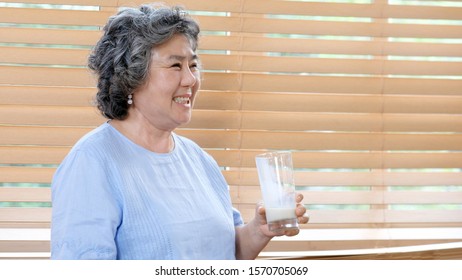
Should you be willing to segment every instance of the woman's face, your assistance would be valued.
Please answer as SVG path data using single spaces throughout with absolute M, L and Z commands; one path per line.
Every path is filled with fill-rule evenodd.
M 150 70 L 145 84 L 138 89 L 133 94 L 133 104 L 130 108 L 131 111 L 135 110 L 151 125 L 158 129 L 166 131 L 170 131 L 181 125 L 188 123 L 190 121 L 193 104 L 196 94 L 200 86 L 200 73 L 198 67 L 198 58 L 193 50 L 189 41 L 184 35 L 177 34 L 168 41 L 152 49 Z

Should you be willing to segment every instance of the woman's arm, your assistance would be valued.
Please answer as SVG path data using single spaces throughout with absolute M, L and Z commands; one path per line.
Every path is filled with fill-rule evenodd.
M 60 166 L 53 179 L 52 186 L 52 205 L 51 248 L 51 259 L 115 259 L 117 255 L 117 250 L 114 238 L 122 217 L 121 208 L 114 190 L 109 181 L 104 167 L 94 154 L 84 151 L 79 151 L 71 153 Z
M 236 259 L 244 260 L 255 259 L 263 248 L 267 245 L 274 235 L 270 232 L 265 235 L 263 227 L 267 228 L 266 221 L 266 217 L 264 217 L 264 209 L 261 205 L 257 207 L 255 218 L 245 225 L 236 227 Z

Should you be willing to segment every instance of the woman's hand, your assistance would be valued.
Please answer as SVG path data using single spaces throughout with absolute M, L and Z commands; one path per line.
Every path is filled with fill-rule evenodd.
M 266 211 L 262 204 L 256 206 L 255 216 L 247 225 L 236 227 L 236 259 L 255 259 L 258 255 L 274 236 L 280 236 L 284 235 L 289 236 L 293 236 L 299 234 L 299 229 L 285 231 L 281 233 L 276 233 L 269 231 L 266 216 Z M 309 221 L 309 217 L 305 214 L 307 210 L 302 204 L 303 196 L 302 194 L 296 194 L 296 207 L 295 211 L 299 224 L 305 224 Z
M 264 235 L 268 237 L 281 236 L 285 235 L 288 236 L 294 236 L 299 233 L 299 229 L 294 229 L 285 231 L 280 233 L 276 233 L 269 230 L 266 217 L 266 212 L 265 208 L 261 203 L 257 206 L 255 218 L 257 223 L 259 223 L 259 229 Z M 299 224 L 306 224 L 309 220 L 309 216 L 305 215 L 307 210 L 302 203 L 303 196 L 300 192 L 296 196 L 296 206 L 295 213 Z

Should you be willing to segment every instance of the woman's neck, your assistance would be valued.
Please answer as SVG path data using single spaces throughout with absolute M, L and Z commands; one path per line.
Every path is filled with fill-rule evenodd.
M 131 118 L 124 120 L 111 120 L 110 124 L 121 133 L 133 142 L 138 145 L 150 151 L 157 153 L 167 153 L 171 152 L 174 148 L 174 143 L 173 136 L 171 131 L 166 131 L 158 129 L 147 123 L 143 121 L 137 121 Z

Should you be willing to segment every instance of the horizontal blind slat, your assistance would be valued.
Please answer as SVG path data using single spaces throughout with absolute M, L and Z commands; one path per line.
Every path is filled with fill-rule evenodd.
M 303 152 L 293 151 L 294 168 L 329 168 L 333 169 L 340 168 L 365 169 L 379 169 L 383 168 L 387 169 L 408 168 L 459 168 L 462 164 L 462 152 L 455 152 L 433 153 L 425 151 L 420 153 L 414 152 L 410 153 L 404 152 L 395 152 L 393 153 L 381 152 Z M 218 162 L 220 166 L 231 167 L 255 167 L 255 155 L 265 152 L 263 150 L 207 150 Z
M 196 110 L 193 113 L 192 120 L 187 124 L 179 127 L 189 128 L 206 129 L 239 129 L 240 127 L 241 118 L 239 112 L 235 111 Z
M 73 45 L 82 46 L 91 46 L 95 45 L 101 35 L 101 32 L 96 30 L 77 30 L 55 29 L 29 28 L 5 27 L 0 27 L 0 33 L 2 36 L 2 40 L 4 43 L 23 44 L 33 44 L 60 45 L 75 46 Z
M 87 69 L 81 68 L 36 67 L 24 66 L 0 66 L 0 84 L 13 84 L 28 85 L 51 86 L 65 86 L 88 87 L 96 84 L 91 74 Z
M 380 3 L 357 4 L 355 3 L 334 3 L 312 2 L 284 1 L 270 0 L 259 0 L 245 1 L 242 6 L 234 1 L 228 0 L 220 1 L 220 3 L 211 3 L 206 0 L 185 0 L 181 3 L 191 10 L 212 11 L 222 11 L 242 13 L 263 14 L 276 14 L 336 17 L 349 17 L 400 18 L 433 19 L 462 19 L 461 8 L 455 7 L 435 7 L 396 5 L 384 5 Z M 139 0 L 133 1 L 124 0 L 119 2 L 120 5 L 132 4 L 134 3 L 140 4 L 145 3 Z M 173 5 L 178 3 L 172 0 L 168 0 L 163 2 Z
M 321 204 L 326 205 L 330 204 L 339 205 L 345 204 L 350 205 L 356 204 L 369 205 L 377 205 L 386 204 L 390 205 L 397 204 L 458 204 L 462 203 L 462 192 L 430 192 L 408 191 L 383 192 L 381 191 L 356 191 L 344 192 L 329 191 L 325 192 L 315 191 L 297 191 L 304 195 L 304 204 L 311 205 Z M 247 186 L 244 191 L 239 193 L 239 202 L 241 203 L 254 204 L 259 202 L 262 198 L 259 186 Z
M 6 241 L 0 240 L 0 259 L 19 259 L 23 258 L 28 260 L 35 259 L 41 259 L 48 260 L 50 255 L 50 241 L 24 240 L 17 241 L 13 240 L 13 241 L 10 240 Z M 13 227 L 17 226 L 17 223 L 10 226 Z M 36 253 L 37 255 L 33 254 Z
M 378 171 L 364 172 L 323 172 L 319 171 L 309 172 L 303 172 L 299 171 L 295 173 L 295 184 L 298 186 L 443 186 L 451 185 L 460 186 L 462 183 L 462 179 L 459 173 L 455 172 L 382 172 Z M 246 185 L 259 186 L 257 170 L 252 171 L 225 171 L 224 173 L 230 185 Z
M 104 25 L 109 17 L 115 13 L 112 11 L 108 12 L 104 11 L 87 11 L 71 10 L 31 8 L 8 8 L 0 7 L 0 14 L 1 22 L 6 23 L 35 24 L 65 25 L 96 26 Z
M 227 50 L 253 52 L 275 52 L 316 54 L 336 54 L 359 55 L 374 55 L 379 56 L 384 55 L 407 56 L 447 56 L 452 57 L 462 56 L 462 52 L 460 44 L 453 43 L 449 44 L 441 43 L 415 42 L 404 42 L 358 41 L 345 39 L 341 40 L 315 39 L 293 38 L 282 38 L 254 37 L 249 35 L 237 36 L 216 36 L 208 35 L 201 38 L 200 49 L 221 50 Z
M 37 167 L 6 167 L 0 166 L 0 181 L 6 183 L 42 183 L 46 184 L 51 182 L 53 175 L 55 171 L 55 168 Z
M 407 240 L 353 240 L 341 241 L 337 240 L 329 241 L 315 241 L 303 243 L 285 240 L 282 242 L 270 242 L 261 254 L 262 258 L 272 258 L 276 259 L 289 257 L 290 258 L 308 260 L 349 260 L 429 260 L 455 260 L 460 259 L 461 251 L 460 246 L 450 244 L 459 244 L 460 239 L 449 239 Z M 398 247 L 413 248 L 414 250 L 409 251 L 397 249 Z M 454 246 L 454 249 L 438 249 L 439 247 Z M 335 230 L 340 235 L 344 234 L 338 230 Z M 389 248 L 394 248 L 395 250 Z
M 317 2 L 313 3 L 305 2 L 292 2 L 286 3 L 282 1 L 276 1 L 272 0 L 268 1 L 264 0 L 258 0 L 254 1 L 246 1 L 242 11 L 250 13 L 277 14 L 284 14 L 312 16 L 341 17 L 379 17 L 381 14 L 380 7 L 372 4 L 368 5 L 361 5 L 349 3 L 327 3 Z
M 70 150 L 70 147 L 62 147 L 42 146 L 38 147 L 24 146 L 0 146 L 0 164 L 59 164 L 64 158 Z
M 462 223 L 462 210 L 426 210 L 410 211 L 388 210 L 331 210 L 327 211 L 319 210 L 310 210 L 310 223 L 317 224 L 342 223 L 348 224 L 355 223 L 364 223 L 369 224 L 382 223 L 417 223 L 421 222 L 425 223 L 440 222 L 438 223 L 449 222 Z
M 293 72 L 316 73 L 358 74 L 362 74 L 377 75 L 382 74 L 393 75 L 462 75 L 462 63 L 458 62 L 433 62 L 411 61 L 385 61 L 381 59 L 372 60 L 348 59 L 338 59 L 291 57 L 245 56 L 235 55 L 203 55 L 202 60 L 205 68 L 211 70 L 255 71 L 258 72 Z
M 458 210 L 432 210 L 428 211 L 420 210 L 416 211 L 380 210 L 331 210 L 327 211 L 323 210 L 310 210 L 310 228 L 315 227 L 324 228 L 334 226 L 338 228 L 358 227 L 366 227 L 372 224 L 388 225 L 392 225 L 396 227 L 410 225 L 431 225 L 436 224 L 436 225 L 449 223 L 452 226 L 461 226 L 462 211 Z M 251 219 L 255 213 L 254 204 L 252 207 L 240 209 L 245 219 Z M 329 248 L 332 248 L 332 244 L 330 244 Z
M 236 1 L 230 0 L 217 1 L 199 0 L 193 0 L 195 1 L 187 0 L 181 1 L 181 5 L 186 7 L 189 10 L 209 11 L 216 12 L 236 12 L 241 11 L 241 3 Z M 120 0 L 116 3 L 120 6 L 129 6 L 145 4 L 147 1 L 139 0 Z M 179 5 L 178 1 L 172 0 L 166 0 L 161 2 L 171 5 Z
M 420 79 L 386 79 L 367 77 L 316 77 L 293 75 L 238 74 L 220 73 L 204 73 L 203 89 L 220 90 L 241 90 L 245 91 L 302 92 L 349 93 L 371 93 L 378 94 L 384 90 L 386 94 L 390 91 L 400 90 L 403 93 L 413 93 L 424 89 L 433 93 L 431 90 L 437 90 L 443 93 L 452 94 L 458 93 L 458 86 L 462 86 L 462 81 L 454 80 L 436 80 L 428 81 Z M 0 66 L 0 83 L 6 84 L 10 83 L 28 85 L 70 86 L 87 87 L 95 84 L 94 79 L 88 69 L 68 68 L 70 69 L 58 68 L 6 66 Z M 384 83 L 384 89 L 381 87 Z
M 13 202 L 51 202 L 51 193 L 50 188 L 26 188 L 2 187 L 0 190 L 0 196 L 2 199 L 2 201 Z
M 462 38 L 462 33 L 459 26 L 443 25 L 432 25 L 428 24 L 422 29 L 422 25 L 414 24 L 391 24 L 376 22 L 344 22 L 322 21 L 298 20 L 288 20 L 261 18 L 243 17 L 239 21 L 237 18 L 223 17 L 199 16 L 198 19 L 204 30 L 255 33 L 270 33 L 291 34 L 314 35 L 349 36 L 380 37 L 430 38 Z
M 229 129 L 264 130 L 309 131 L 327 130 L 334 131 L 363 131 L 368 132 L 372 131 L 397 132 L 462 132 L 462 121 L 458 115 L 430 115 L 414 114 L 410 115 L 400 114 L 401 115 L 391 114 L 383 116 L 378 114 L 322 114 L 295 112 L 291 113 L 271 112 L 249 112 L 210 110 L 197 110 L 193 112 L 192 122 L 182 127 L 191 128 Z M 96 108 L 90 107 L 24 106 L 6 105 L 0 105 L 0 123 L 12 125 L 42 125 L 75 126 L 97 126 L 105 121 Z M 60 118 L 56 118 L 59 114 Z
M 458 114 L 462 113 L 462 96 L 430 96 L 390 95 L 365 95 L 343 94 L 307 94 L 303 95 L 299 94 L 281 93 L 249 92 L 242 93 L 242 109 L 252 111 L 273 111 L 296 112 L 334 112 L 338 113 L 342 112 L 349 113 L 399 113 Z
M 73 5 L 80 5 L 97 6 L 101 5 L 102 6 L 113 6 L 117 5 L 118 0 L 21 0 L 21 3 L 38 4 L 53 4 L 58 5 L 62 4 Z M 1 2 L 11 3 L 19 2 L 16 0 L 6 0 Z
M 399 95 L 386 95 L 380 96 L 376 95 L 332 94 L 315 94 L 303 95 L 291 93 L 249 92 L 201 90 L 195 102 L 195 109 L 230 110 L 239 110 L 242 106 L 242 110 L 255 111 L 302 112 L 363 113 L 387 113 L 462 114 L 462 96 L 447 96 L 425 95 L 421 96 Z M 1 104 L 22 105 L 39 105 L 86 106 L 92 105 L 96 92 L 96 88 L 62 87 L 46 86 L 0 85 L 0 100 Z
M 15 223 L 19 224 L 24 223 L 40 223 L 44 225 L 49 225 L 51 220 L 51 208 L 0 208 L 0 225 L 4 223 Z
M 239 90 L 239 78 L 243 80 L 240 86 L 242 91 L 293 92 L 318 93 L 344 93 L 367 94 L 406 94 L 433 95 L 437 94 L 444 95 L 459 95 L 462 87 L 462 80 L 442 79 L 393 78 L 363 77 L 329 77 L 313 76 L 289 75 L 241 74 L 240 77 L 236 74 L 206 73 L 205 77 L 204 86 L 208 89 L 223 90 L 227 87 L 231 90 Z
M 87 66 L 87 59 L 90 52 L 89 50 L 81 49 L 46 48 L 16 47 L 6 47 L 0 46 L 0 51 L 2 54 L 2 62 L 16 64 L 29 64 L 60 65 Z
M 16 125 L 25 125 L 64 126 L 96 126 L 104 122 L 105 120 L 95 107 L 80 107 L 48 106 L 28 106 L 0 105 L 0 111 L 2 114 L 0 117 L 0 123 Z
M 360 152 L 356 153 L 348 152 L 294 152 L 293 157 L 295 168 L 351 168 L 355 169 L 370 168 L 380 169 L 381 168 L 459 168 L 462 164 L 462 152 L 442 153 L 432 153 L 428 152 L 416 153 L 404 153 Z M 62 147 L 42 146 L 38 147 L 24 146 L 0 146 L 0 164 L 59 164 L 64 158 L 69 151 L 71 147 Z M 233 167 L 255 167 L 255 161 L 254 157 L 258 154 L 264 152 L 261 150 L 224 150 L 206 149 L 213 156 L 220 166 Z
M 200 90 L 198 95 L 194 103 L 194 109 L 202 109 L 225 110 L 238 110 L 241 106 L 241 93 L 236 91 L 222 91 L 204 90 Z
M 307 39 L 273 38 L 243 36 L 208 36 L 204 35 L 201 39 L 200 45 L 200 49 L 223 50 L 237 50 L 257 52 L 281 52 L 335 54 L 368 55 L 441 56 L 462 56 L 462 49 L 459 44 L 396 42 L 379 42 L 371 41 L 323 40 Z M 92 30 L 72 30 L 6 27 L 0 27 L 0 31 L 3 43 L 50 44 L 89 46 L 95 45 L 101 34 L 100 31 Z
M 5 136 L 0 138 L 0 145 L 34 145 L 39 146 L 43 145 L 48 146 L 69 146 L 73 145 L 84 135 L 89 132 L 92 128 L 84 128 L 76 127 L 72 128 L 66 127 L 40 127 L 4 126 L 0 126 L 0 135 Z
M 462 203 L 462 194 L 459 192 L 424 192 L 414 191 L 416 192 L 408 191 L 390 192 L 370 191 L 364 191 L 360 192 L 326 192 L 322 193 L 318 192 L 301 192 L 304 196 L 307 204 L 390 204 L 388 205 L 397 204 L 458 204 Z
M 259 132 L 226 130 L 221 131 L 194 129 L 178 129 L 177 133 L 191 138 L 205 148 L 212 148 L 277 149 L 312 150 L 408 150 L 412 151 L 425 150 L 462 150 L 462 135 L 458 134 L 449 135 L 445 134 L 438 135 L 432 134 L 406 134 L 358 133 L 324 133 L 302 132 Z M 44 145 L 65 146 L 72 145 L 92 128 L 44 127 L 28 127 L 0 126 L 0 131 L 5 137 L 0 138 L 0 145 Z M 342 139 L 341 143 L 337 139 Z
M 0 101 L 2 104 L 17 105 L 28 105 L 51 106 L 89 106 L 93 104 L 94 98 L 96 92 L 96 88 L 72 87 L 35 86 L 17 85 L 0 85 Z
M 359 133 L 316 133 L 294 132 L 248 132 L 242 132 L 242 148 L 255 149 L 283 149 L 306 150 L 408 150 L 412 151 L 417 150 L 462 150 L 462 135 L 458 134 L 449 135 L 443 134 L 439 135 L 431 134 L 411 134 L 407 135 L 403 134 Z
M 441 186 L 454 185 L 458 186 L 462 185 L 462 179 L 458 173 L 454 172 L 432 172 L 428 173 L 422 172 L 333 172 L 296 172 L 295 177 L 295 183 L 299 186 L 397 186 Z M 50 183 L 56 168 L 36 167 L 0 167 L 1 172 L 0 176 L 1 182 L 12 183 L 22 182 L 33 183 Z M 252 171 L 223 171 L 224 175 L 230 185 L 248 185 L 259 186 L 256 170 Z
M 462 20 L 462 8 L 458 7 L 431 6 L 401 5 L 388 5 L 384 6 L 383 15 L 384 18 L 395 18 L 418 19 L 434 19 L 457 20 Z
M 402 114 L 398 115 L 392 114 L 388 115 L 372 114 L 324 114 L 302 113 L 248 112 L 242 112 L 242 129 L 253 130 L 273 130 L 296 131 L 360 131 L 371 132 L 375 131 L 394 132 L 462 132 L 462 119 L 457 115 L 426 115 L 418 114 L 408 115 Z

